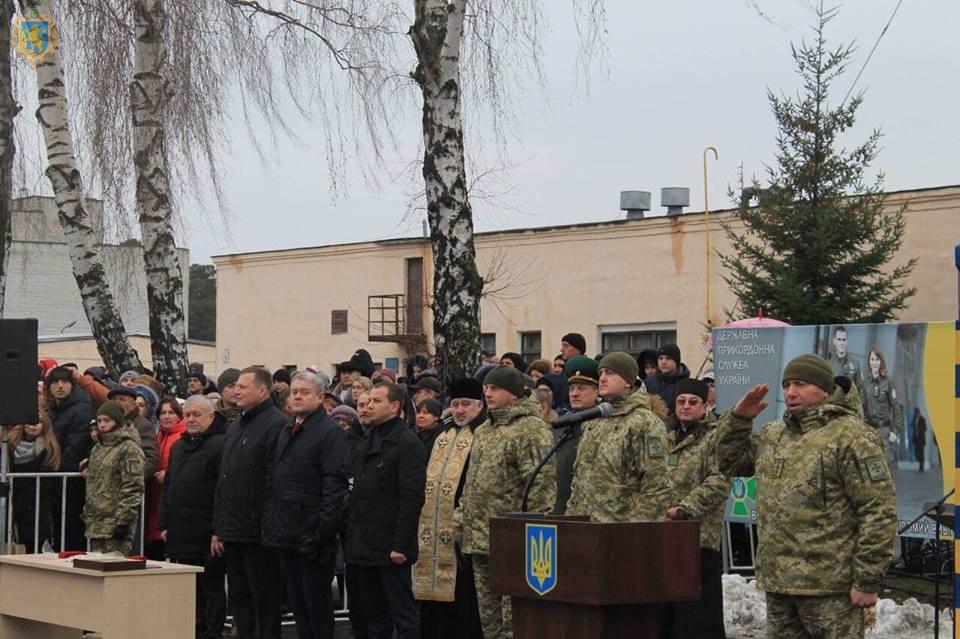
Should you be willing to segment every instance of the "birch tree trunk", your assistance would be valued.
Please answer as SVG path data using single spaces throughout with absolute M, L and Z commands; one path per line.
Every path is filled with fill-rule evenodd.
M 415 22 L 410 32 L 419 61 L 413 75 L 423 94 L 424 175 L 434 268 L 433 297 L 432 307 L 435 347 L 441 375 L 445 381 L 472 376 L 479 362 L 480 344 L 480 300 L 483 282 L 475 263 L 474 229 L 467 188 L 461 108 L 460 73 L 459 68 L 466 0 L 415 0 Z
M 75 158 L 74 143 L 69 126 L 64 74 L 59 54 L 56 48 L 36 67 L 39 105 L 36 115 L 42 129 L 47 152 L 48 165 L 45 172 L 52 185 L 60 222 L 64 232 L 74 275 L 80 292 L 84 310 L 102 359 L 109 369 L 117 373 L 142 367 L 135 349 L 130 346 L 125 329 L 105 276 L 104 266 L 96 247 L 97 239 L 91 226 L 84 196 L 81 175 Z M 50 0 L 28 0 L 27 6 L 37 8 L 45 15 L 53 15 Z
M 20 109 L 13 96 L 11 33 L 9 26 L 13 18 L 15 11 L 13 0 L 0 0 L 0 318 L 3 318 L 5 303 L 5 289 L 8 272 L 9 256 L 12 240 L 12 222 L 11 218 L 13 161 L 15 152 L 14 133 L 14 119 Z
M 136 171 L 136 209 L 140 226 L 147 286 L 152 355 L 155 377 L 169 390 L 176 390 L 184 397 L 188 362 L 183 304 L 183 282 L 174 240 L 170 194 L 168 180 L 165 127 L 167 106 L 170 98 L 164 44 L 165 15 L 164 0 L 137 0 L 134 4 L 135 37 L 134 52 L 134 76 L 129 88 L 133 126 L 134 160 Z

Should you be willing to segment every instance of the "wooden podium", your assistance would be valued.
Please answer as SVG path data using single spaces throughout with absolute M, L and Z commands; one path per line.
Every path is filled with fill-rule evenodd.
M 581 517 L 547 516 L 520 514 L 491 519 L 490 548 L 492 590 L 512 597 L 513 630 L 515 639 L 575 639 L 657 638 L 669 602 L 694 600 L 700 597 L 699 523 L 690 521 L 594 524 Z

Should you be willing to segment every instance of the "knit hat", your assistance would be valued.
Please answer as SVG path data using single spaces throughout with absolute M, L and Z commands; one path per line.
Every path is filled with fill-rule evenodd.
M 442 415 L 443 409 L 442 403 L 434 399 L 427 399 L 420 402 L 417 407 L 418 412 L 425 407 L 428 412 L 439 418 Z
M 632 386 L 636 383 L 639 373 L 639 368 L 637 362 L 634 357 L 624 352 L 612 352 L 603 357 L 598 366 L 599 370 L 607 369 L 617 374 Z
M 484 381 L 484 385 L 489 385 L 506 390 L 518 398 L 526 397 L 526 389 L 523 374 L 515 368 L 507 366 L 498 366 L 487 374 Z
M 116 401 L 105 401 L 100 407 L 97 412 L 97 416 L 105 415 L 113 419 L 120 428 L 125 425 L 125 415 L 121 406 Z
M 586 342 L 584 336 L 578 333 L 568 333 L 561 338 L 561 342 L 565 342 L 577 349 L 583 355 L 586 351 Z
M 109 391 L 107 396 L 110 401 L 119 396 L 125 396 L 136 400 L 137 394 L 133 387 L 128 387 L 120 386 Z
M 207 379 L 203 371 L 202 367 L 198 367 L 192 363 L 188 368 L 188 372 L 186 378 L 187 382 L 191 379 L 196 379 L 202 383 L 200 384 L 206 385 Z
M 159 396 L 148 386 L 140 384 L 136 384 L 132 388 L 136 395 L 143 398 L 146 404 L 146 407 L 142 415 L 151 421 L 156 418 L 156 412 L 159 402 Z
M 709 383 L 715 383 L 715 371 L 711 369 L 707 371 L 702 374 L 701 379 Z
M 273 373 L 272 377 L 273 383 L 279 382 L 283 382 L 289 385 L 291 382 L 291 374 L 289 370 L 285 368 L 280 368 Z
M 681 352 L 679 348 L 676 344 L 663 344 L 658 351 L 658 356 L 666 356 L 674 360 L 678 366 L 681 362 Z
M 47 374 L 54 368 L 58 367 L 58 363 L 55 359 L 46 358 L 38 360 L 38 364 L 40 375 L 40 380 L 45 379 Z
M 813 354 L 804 354 L 795 358 L 788 363 L 783 372 L 783 381 L 794 380 L 800 380 L 817 386 L 828 393 L 832 392 L 834 387 L 834 376 L 830 364 L 822 358 Z
M 463 378 L 452 381 L 448 386 L 448 393 L 450 400 L 461 398 L 479 400 L 483 400 L 482 384 L 478 380 L 471 378 Z
M 413 391 L 423 389 L 427 389 L 437 393 L 442 393 L 442 384 L 436 376 L 428 374 L 422 374 L 417 377 L 414 384 L 409 387 Z
M 237 382 L 240 375 L 240 370 L 235 368 L 228 368 L 221 372 L 217 381 L 217 385 L 218 391 L 222 394 L 226 387 Z
M 67 381 L 74 387 L 75 382 L 73 374 L 73 370 L 64 366 L 57 366 L 49 371 L 46 376 L 46 382 L 48 386 L 52 385 L 55 381 Z
M 708 387 L 706 383 L 697 379 L 684 378 L 678 381 L 676 388 L 676 396 L 687 394 L 694 395 L 706 402 L 708 395 Z
M 518 370 L 525 370 L 525 366 L 523 358 L 520 354 L 513 352 L 507 352 L 502 355 L 500 359 L 501 363 L 506 359 L 511 361 Z
M 331 411 L 329 414 L 332 419 L 343 419 L 350 422 L 355 422 L 358 418 L 358 413 L 351 407 L 347 405 L 339 405 Z
M 597 361 L 584 355 L 580 355 L 571 358 L 567 361 L 564 367 L 564 375 L 567 379 L 569 383 L 589 383 L 595 385 L 599 385 L 599 367 Z
M 375 382 L 378 379 L 384 379 L 392 383 L 396 383 L 397 377 L 397 372 L 390 368 L 381 368 L 374 372 L 372 378 Z
M 474 375 L 474 379 L 478 381 L 482 385 L 487 375 L 491 371 L 499 365 L 493 364 L 484 364 L 478 368 Z

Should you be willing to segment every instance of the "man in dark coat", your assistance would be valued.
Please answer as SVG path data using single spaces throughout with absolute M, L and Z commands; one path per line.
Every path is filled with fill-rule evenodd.
M 52 401 L 48 404 L 48 414 L 53 424 L 53 428 L 62 452 L 60 472 L 75 472 L 79 470 L 80 461 L 88 458 L 93 443 L 89 435 L 90 423 L 95 417 L 95 412 L 87 394 L 75 385 L 74 375 L 71 369 L 62 366 L 51 369 L 45 380 L 46 390 Z M 65 524 L 65 539 L 60 540 L 62 550 L 85 550 L 84 525 L 80 518 L 85 499 L 85 483 L 81 478 L 67 480 Z M 58 540 L 61 523 L 61 490 L 56 490 L 54 498 L 54 529 Z
M 204 567 L 204 572 L 197 575 L 196 594 L 196 639 L 221 639 L 226 616 L 225 569 L 223 558 L 210 555 L 210 541 L 213 529 L 213 514 L 215 494 L 225 436 L 222 430 L 215 425 L 215 408 L 212 402 L 203 395 L 193 395 L 188 398 L 183 407 L 183 417 L 187 430 L 172 447 L 167 471 L 164 477 L 164 489 L 159 518 L 159 526 L 168 558 L 173 562 Z
M 236 383 L 234 398 L 237 405 L 244 413 L 227 428 L 214 508 L 214 533 L 211 539 L 211 554 L 225 557 L 230 607 L 240 639 L 279 639 L 282 583 L 279 553 L 262 545 L 262 520 L 271 496 L 276 444 L 287 419 L 275 406 L 270 395 L 272 376 L 268 370 L 258 367 L 248 367 L 242 371 Z
M 598 361 L 583 355 L 573 357 L 566 361 L 564 372 L 567 377 L 571 410 L 576 412 L 590 409 L 597 404 L 599 396 L 599 372 Z M 572 432 L 570 437 L 561 445 L 556 454 L 557 496 L 554 510 L 554 514 L 564 514 L 570 495 L 577 449 L 582 432 L 582 424 L 576 424 L 568 427 Z M 563 436 L 563 430 L 554 431 L 555 439 Z
M 368 616 L 369 637 L 389 639 L 395 630 L 398 639 L 412 639 L 419 636 L 418 613 L 412 590 L 411 565 L 417 561 L 418 545 L 417 534 L 420 511 L 424 503 L 425 477 L 425 454 L 422 444 L 399 416 L 406 392 L 396 384 L 380 383 L 369 392 L 366 413 L 372 426 L 357 448 L 353 492 L 349 508 L 349 532 L 346 551 L 347 561 L 357 565 L 361 593 Z
M 313 372 L 300 372 L 291 379 L 290 402 L 295 416 L 281 433 L 277 446 L 271 501 L 266 513 L 263 544 L 280 550 L 288 604 L 295 617 L 299 639 L 334 639 L 334 623 L 331 586 L 335 570 L 336 535 L 345 508 L 349 478 L 349 445 L 346 435 L 326 413 L 322 406 L 325 386 Z
M 644 383 L 649 394 L 657 394 L 666 404 L 670 415 L 674 415 L 677 392 L 677 385 L 681 380 L 690 378 L 690 372 L 687 366 L 681 362 L 681 353 L 679 347 L 675 344 L 665 344 L 658 350 L 657 364 L 658 370 L 655 374 L 644 379 Z

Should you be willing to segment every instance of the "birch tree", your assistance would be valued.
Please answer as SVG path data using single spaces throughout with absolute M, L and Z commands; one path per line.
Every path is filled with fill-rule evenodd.
M 4 313 L 6 285 L 10 251 L 12 240 L 12 223 L 11 216 L 13 169 L 15 151 L 14 132 L 14 119 L 20 109 L 15 99 L 13 91 L 11 32 L 9 26 L 15 14 L 14 0 L 0 0 L 0 319 Z
M 65 75 L 61 62 L 60 51 L 54 48 L 36 68 L 39 106 L 35 114 L 41 127 L 46 148 L 47 166 L 45 173 L 51 184 L 58 211 L 58 217 L 64 232 L 74 277 L 79 288 L 83 307 L 103 361 L 113 372 L 141 368 L 141 363 L 137 354 L 130 346 L 124 326 L 105 276 L 102 260 L 96 248 L 97 241 L 87 209 L 83 184 L 74 149 L 74 141 L 69 122 Z M 53 16 L 51 0 L 28 0 L 24 3 L 30 9 L 37 9 L 44 15 Z
M 136 0 L 132 9 L 135 27 L 134 70 L 130 90 L 131 113 L 133 120 L 133 145 L 136 174 L 135 200 L 141 235 L 146 276 L 153 368 L 156 378 L 166 387 L 184 394 L 188 361 L 182 275 L 175 245 L 167 165 L 165 125 L 169 96 L 164 39 L 166 17 L 163 0 Z
M 415 22 L 410 32 L 417 55 L 418 63 L 413 75 L 423 95 L 422 119 L 424 152 L 422 173 L 424 180 L 434 268 L 432 308 L 435 352 L 441 375 L 445 381 L 471 376 L 479 362 L 480 346 L 480 301 L 483 285 L 475 260 L 473 213 L 468 199 L 461 103 L 460 74 L 460 55 L 467 0 L 417 0 Z

